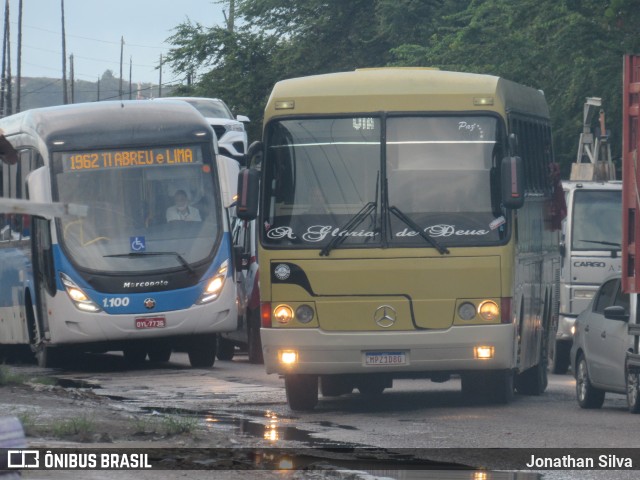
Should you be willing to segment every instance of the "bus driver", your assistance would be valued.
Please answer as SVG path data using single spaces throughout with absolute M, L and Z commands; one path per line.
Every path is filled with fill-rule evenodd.
M 199 211 L 196 207 L 189 205 L 187 195 L 184 190 L 177 190 L 174 196 L 175 205 L 169 207 L 166 212 L 166 218 L 167 222 L 178 221 L 201 221 L 201 217 Z

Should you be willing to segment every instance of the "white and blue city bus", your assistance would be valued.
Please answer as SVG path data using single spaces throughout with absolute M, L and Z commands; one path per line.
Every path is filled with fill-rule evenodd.
M 0 120 L 0 197 L 87 206 L 86 217 L 49 217 L 0 212 L 0 342 L 3 346 L 30 345 L 41 367 L 53 365 L 65 354 L 76 351 L 122 351 L 127 362 L 168 361 L 173 350 L 187 351 L 192 367 L 208 367 L 214 364 L 217 332 L 237 329 L 236 285 L 233 280 L 234 267 L 227 209 L 232 205 L 237 168 L 236 163 L 217 156 L 214 132 L 201 115 L 185 102 L 161 102 L 128 101 L 70 105 L 30 110 Z M 170 218 L 169 212 L 177 192 L 185 194 L 193 221 Z

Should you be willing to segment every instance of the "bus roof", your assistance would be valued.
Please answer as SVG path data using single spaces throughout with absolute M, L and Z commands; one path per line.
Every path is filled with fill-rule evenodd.
M 210 126 L 202 116 L 191 105 L 181 101 L 152 102 L 144 101 L 113 101 L 75 104 L 33 109 L 1 119 L 0 126 L 6 137 L 22 133 L 27 133 L 41 138 L 49 148 L 55 143 L 64 142 L 64 149 L 87 146 L 115 146 L 144 144 L 153 139 L 157 144 L 158 136 L 163 137 L 168 143 L 179 140 L 183 142 L 190 138 L 197 141 L 212 140 L 214 136 Z
M 544 118 L 549 118 L 549 110 L 543 93 L 533 88 L 518 84 L 496 76 L 447 71 L 425 68 L 391 68 L 360 69 L 352 71 L 296 78 L 280 81 L 274 87 L 266 108 L 265 117 L 317 113 L 333 113 L 395 111 L 472 111 L 477 110 L 506 111 L 516 111 Z M 493 105 L 483 104 L 481 99 L 493 97 Z M 293 108 L 282 108 L 287 101 L 293 102 Z

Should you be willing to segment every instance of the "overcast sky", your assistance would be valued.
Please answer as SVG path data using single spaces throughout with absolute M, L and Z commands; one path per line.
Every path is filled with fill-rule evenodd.
M 74 77 L 81 80 L 96 81 L 107 69 L 112 70 L 117 79 L 120 75 L 121 38 L 124 38 L 123 63 L 123 78 L 128 81 L 130 62 L 133 82 L 159 82 L 159 56 L 168 52 L 169 46 L 165 41 L 171 35 L 174 28 L 188 18 L 207 27 L 224 25 L 223 5 L 213 0 L 64 0 L 67 62 L 67 76 L 69 76 L 69 55 L 74 55 Z M 62 45 L 61 0 L 23 0 L 22 29 L 22 77 L 62 78 Z M 11 61 L 13 77 L 17 72 L 17 43 L 19 0 L 10 0 Z M 162 73 L 163 85 L 176 79 L 166 66 Z M 4 0 L 1 4 L 4 19 Z

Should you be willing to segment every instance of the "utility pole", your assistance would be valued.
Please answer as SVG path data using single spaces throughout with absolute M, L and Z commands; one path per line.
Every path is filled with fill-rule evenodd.
M 75 87 L 74 76 L 74 58 L 72 53 L 69 58 L 70 66 L 70 74 L 71 96 L 71 104 L 75 103 L 75 90 L 74 85 Z
M 16 94 L 16 111 L 17 113 L 21 111 L 21 62 L 22 56 L 21 52 L 22 44 L 22 20 L 23 4 L 23 0 L 19 0 L 18 28 L 17 42 L 17 71 Z
M 11 59 L 10 34 L 10 25 L 9 4 L 9 0 L 7 0 L 6 5 L 5 21 L 6 23 L 6 38 L 7 57 L 6 55 L 7 63 L 7 75 L 6 79 L 7 83 L 6 94 L 7 94 L 5 111 L 6 115 L 11 115 L 13 112 L 12 90 Z
M 235 0 L 229 0 L 229 13 L 228 17 L 226 13 L 223 9 L 223 14 L 225 18 L 226 26 L 227 24 L 227 30 L 231 33 L 235 32 L 234 31 L 235 15 Z
M 66 75 L 66 49 L 65 26 L 64 4 L 64 0 L 61 0 L 61 9 L 62 31 L 62 71 L 63 79 L 62 77 L 63 99 L 63 103 L 68 104 L 67 78 Z
M 98 77 L 97 84 L 97 101 L 100 101 L 100 77 Z
M 0 78 L 0 116 L 5 116 L 5 100 L 6 78 L 7 45 L 9 37 L 8 33 L 9 19 L 9 0 L 6 0 L 5 5 L 5 10 L 3 42 L 2 65 L 2 70 Z
M 121 37 L 121 41 L 120 62 L 120 71 L 119 92 L 119 96 L 120 100 L 122 100 L 123 94 L 123 57 L 124 39 L 125 38 Z
M 132 58 L 130 55 L 129 82 L 129 100 L 132 100 Z
M 162 96 L 162 67 L 163 63 L 162 54 L 160 54 L 159 71 L 159 79 L 158 94 L 158 98 L 161 98 Z

